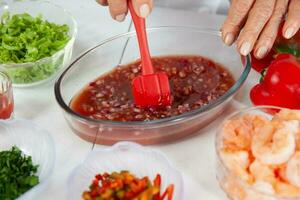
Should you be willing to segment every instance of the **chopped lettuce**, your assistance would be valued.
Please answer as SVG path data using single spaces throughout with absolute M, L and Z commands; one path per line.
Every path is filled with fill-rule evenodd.
M 17 14 L 12 16 L 8 13 L 4 13 L 1 18 L 0 27 L 0 64 L 15 64 L 31 62 L 35 62 L 43 58 L 49 57 L 65 47 L 71 37 L 68 34 L 70 28 L 66 25 L 60 25 L 43 20 L 42 15 L 34 17 L 26 13 L 22 14 Z M 49 58 L 49 63 L 38 64 L 28 67 L 11 68 L 8 66 L 4 67 L 11 77 L 14 83 L 30 83 L 45 79 L 54 74 L 63 63 L 63 55 L 54 61 Z

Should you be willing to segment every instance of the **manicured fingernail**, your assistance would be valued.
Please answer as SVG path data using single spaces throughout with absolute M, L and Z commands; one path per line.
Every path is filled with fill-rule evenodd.
M 150 8 L 148 4 L 142 4 L 140 7 L 140 16 L 144 18 L 146 18 L 150 13 Z
M 225 36 L 224 41 L 226 45 L 231 45 L 233 43 L 234 39 L 234 37 L 232 33 L 227 33 Z
M 245 42 L 241 45 L 240 52 L 240 53 L 244 56 L 248 55 L 250 52 L 251 48 L 251 44 L 249 42 Z
M 292 27 L 290 27 L 285 31 L 284 36 L 287 40 L 288 39 L 292 38 L 295 33 L 295 29 Z
M 120 22 L 124 21 L 126 15 L 124 14 L 119 14 L 121 15 L 117 15 L 115 18 L 116 20 Z
M 264 46 L 261 47 L 257 50 L 256 57 L 260 59 L 264 57 L 267 53 L 268 52 L 268 48 Z

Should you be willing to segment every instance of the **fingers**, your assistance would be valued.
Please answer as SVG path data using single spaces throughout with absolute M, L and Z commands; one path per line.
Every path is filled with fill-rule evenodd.
M 287 18 L 283 28 L 283 35 L 286 39 L 290 39 L 291 38 L 296 34 L 299 29 L 300 25 L 300 0 L 291 0 L 289 6 Z
M 128 11 L 128 9 L 127 0 L 96 0 L 99 4 L 105 6 L 109 5 L 109 9 L 112 17 L 116 20 L 120 22 L 124 21 L 125 18 Z M 153 0 L 131 0 L 133 4 L 134 9 L 138 16 L 145 18 L 151 13 L 153 6 Z
M 255 44 L 255 43 L 266 24 L 269 20 L 273 12 L 275 5 L 276 1 L 272 0 L 256 0 L 255 5 L 254 3 L 253 7 L 249 13 L 247 21 L 244 27 L 242 32 L 240 33 L 237 45 L 240 53 L 241 54 L 245 56 L 249 54 L 252 50 Z
M 137 15 L 143 18 L 145 18 L 151 13 L 153 6 L 153 0 L 132 0 L 133 6 Z
M 108 4 L 107 0 L 96 0 L 96 2 L 103 6 L 107 6 Z
M 244 21 L 247 16 L 249 11 L 251 8 L 254 1 L 255 0 L 233 0 L 226 19 L 223 25 L 222 30 L 222 38 L 225 44 L 230 45 L 234 42 L 238 35 L 240 31 Z
M 124 21 L 124 20 L 126 16 L 128 7 L 127 6 L 127 0 L 108 0 L 109 8 L 111 16 L 116 20 L 120 22 Z
M 275 7 L 275 8 L 271 17 L 264 28 L 260 35 L 255 47 L 254 54 L 256 58 L 260 59 L 264 57 L 271 49 L 276 39 L 278 31 L 279 28 L 283 18 L 285 15 L 288 6 L 289 0 L 277 0 Z

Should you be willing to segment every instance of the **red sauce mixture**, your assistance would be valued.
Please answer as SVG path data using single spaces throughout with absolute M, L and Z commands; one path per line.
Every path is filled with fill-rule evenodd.
M 132 79 L 141 73 L 141 69 L 140 62 L 138 61 L 125 66 L 119 66 L 113 71 L 103 76 L 92 82 L 82 90 L 74 98 L 71 102 L 71 109 L 80 114 L 94 119 L 116 121 L 144 121 L 155 120 L 174 116 L 197 109 L 222 96 L 235 82 L 231 74 L 220 65 L 215 63 L 209 59 L 198 56 L 171 56 L 167 57 L 160 57 L 152 58 L 155 67 L 157 71 L 165 71 L 168 75 L 170 82 L 173 100 L 173 105 L 162 108 L 151 108 L 143 109 L 135 106 L 131 90 L 131 83 Z
M 9 100 L 6 95 L 4 95 L 0 94 L 0 119 L 9 119 L 11 116 L 13 112 L 14 107 L 13 102 L 9 102 Z

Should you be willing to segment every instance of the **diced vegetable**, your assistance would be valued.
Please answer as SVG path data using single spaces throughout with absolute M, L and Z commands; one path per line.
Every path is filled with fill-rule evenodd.
M 121 171 L 120 173 L 114 172 L 110 174 L 106 173 L 96 175 L 90 186 L 90 190 L 83 192 L 82 197 L 85 200 L 139 200 L 172 200 L 172 197 L 174 189 L 174 185 L 171 184 L 165 191 L 166 192 L 161 192 L 161 176 L 158 174 L 152 184 L 149 177 L 138 178 L 134 176 L 134 175 L 127 171 Z

